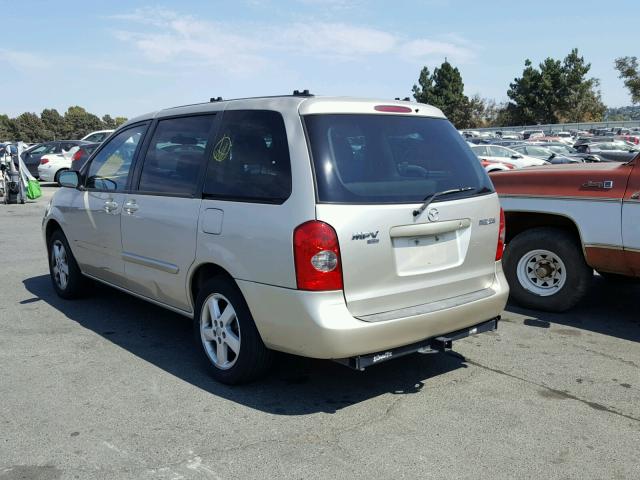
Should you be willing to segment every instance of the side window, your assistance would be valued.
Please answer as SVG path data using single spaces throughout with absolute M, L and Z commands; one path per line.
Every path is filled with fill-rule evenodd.
M 210 140 L 214 123 L 215 115 L 200 115 L 168 119 L 159 121 L 149 145 L 142 168 L 139 184 L 139 191 L 159 193 L 186 194 L 194 194 L 201 170 L 206 163 L 205 153 Z
M 253 201 L 273 203 L 282 203 L 291 195 L 291 169 L 288 144 L 284 122 L 280 113 L 274 111 L 258 110 L 247 111 L 228 111 L 224 113 L 221 128 L 213 148 L 212 157 L 209 161 L 204 193 L 221 198 L 244 201 Z M 359 146 L 354 144 L 350 147 L 355 154 Z
M 148 125 L 140 125 L 128 129 L 121 132 L 110 140 L 93 159 L 90 165 L 85 186 L 88 188 L 103 190 L 120 191 L 126 187 L 128 176 L 132 161 L 138 146 Z
M 488 151 L 486 146 L 476 146 L 472 148 L 473 152 L 478 156 L 489 156 Z
M 490 152 L 490 155 L 496 157 L 509 157 L 511 156 L 507 150 L 501 147 L 497 146 L 490 146 L 486 148 L 488 148 Z

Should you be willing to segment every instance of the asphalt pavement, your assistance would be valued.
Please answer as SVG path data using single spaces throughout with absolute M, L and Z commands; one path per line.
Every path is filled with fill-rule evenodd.
M 640 285 L 611 284 L 596 275 L 588 300 L 567 314 L 543 314 L 509 306 L 497 331 L 455 342 L 453 353 L 409 356 L 358 372 L 334 363 L 281 355 L 268 378 L 246 386 L 228 387 L 211 380 L 195 355 L 189 320 L 107 287 L 96 286 L 88 297 L 69 302 L 56 297 L 50 282 L 40 226 L 44 208 L 55 187 L 43 187 L 44 197 L 26 205 L 0 205 L 0 479 L 327 479 L 419 478 L 460 479 L 640 479 Z

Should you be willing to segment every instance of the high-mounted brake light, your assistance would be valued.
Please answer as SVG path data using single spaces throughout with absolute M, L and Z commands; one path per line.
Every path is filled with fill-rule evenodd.
M 503 209 L 501 207 L 500 211 L 499 232 L 496 251 L 495 260 L 498 261 L 502 259 L 505 245 L 506 228 L 505 221 L 505 217 Z
M 373 109 L 380 112 L 393 113 L 412 113 L 412 109 L 409 107 L 397 105 L 376 105 Z
M 320 221 L 313 220 L 300 225 L 294 230 L 293 239 L 294 254 L 297 284 L 297 289 L 314 291 L 337 290 L 343 289 L 342 271 L 339 245 L 336 231 L 329 225 Z

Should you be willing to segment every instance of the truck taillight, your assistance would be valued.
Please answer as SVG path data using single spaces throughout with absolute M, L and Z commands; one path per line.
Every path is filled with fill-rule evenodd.
M 504 250 L 506 229 L 505 222 L 505 217 L 503 209 L 501 207 L 500 211 L 499 232 L 496 251 L 495 260 L 498 261 L 502 259 Z
M 294 231 L 293 242 L 297 287 L 301 290 L 319 291 L 343 289 L 342 271 L 339 244 L 336 232 L 329 224 L 320 221 L 314 220 L 299 225 Z

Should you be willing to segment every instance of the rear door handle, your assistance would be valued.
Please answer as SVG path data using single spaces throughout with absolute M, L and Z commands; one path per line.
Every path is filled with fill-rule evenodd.
M 123 209 L 126 213 L 130 215 L 137 211 L 139 207 L 138 206 L 136 201 L 132 199 L 133 200 L 129 200 L 124 204 Z
M 632 199 L 640 199 L 640 191 L 636 191 L 638 192 L 634 192 L 630 197 Z
M 117 209 L 119 204 L 111 199 L 108 200 L 104 202 L 104 209 L 106 213 L 111 213 Z

